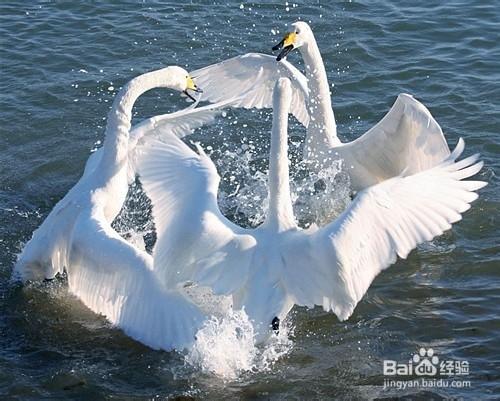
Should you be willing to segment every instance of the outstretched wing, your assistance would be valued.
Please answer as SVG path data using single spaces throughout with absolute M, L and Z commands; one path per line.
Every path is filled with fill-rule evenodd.
M 408 94 L 400 94 L 390 110 L 381 121 L 359 138 L 334 149 L 344 159 L 345 167 L 349 172 L 353 189 L 358 191 L 388 179 L 399 175 L 404 171 L 407 176 L 434 167 L 449 156 L 450 151 L 440 127 L 427 108 Z
M 174 135 L 180 138 L 189 135 L 196 129 L 208 124 L 213 123 L 216 117 L 226 108 L 234 106 L 236 103 L 235 99 L 227 99 L 219 102 L 200 107 L 193 107 L 198 103 L 179 111 L 149 118 L 134 126 L 130 133 L 129 146 L 129 183 L 135 178 L 136 168 L 136 149 L 138 143 L 143 143 L 150 140 L 161 140 L 166 137 Z
M 233 224 L 222 215 L 217 204 L 217 192 L 220 179 L 212 162 L 198 145 L 198 155 L 178 138 L 172 135 L 160 141 L 150 141 L 139 148 L 138 161 L 138 170 L 143 188 L 152 201 L 152 212 L 158 238 L 153 252 L 155 272 L 169 289 L 188 281 L 195 281 L 201 284 L 211 286 L 215 293 L 220 294 L 233 292 L 243 284 L 252 256 L 255 239 L 241 228 Z
M 309 115 L 307 111 L 306 102 L 308 96 L 307 79 L 302 73 L 286 60 L 277 62 L 275 57 L 257 53 L 250 53 L 234 57 L 216 64 L 211 65 L 191 72 L 198 85 L 204 90 L 203 99 L 213 102 L 217 102 L 234 97 L 241 98 L 235 107 L 252 108 L 272 108 L 272 94 L 275 83 L 281 77 L 288 77 L 292 83 L 292 100 L 290 110 L 297 120 L 307 127 L 309 120 Z
M 92 212 L 84 213 L 78 218 L 72 240 L 71 260 L 67 268 L 69 290 L 95 313 L 101 314 L 131 337 L 153 348 L 167 350 L 176 349 L 180 350 L 191 345 L 197 330 L 201 327 L 204 317 L 198 308 L 177 292 L 166 290 L 152 272 L 152 259 L 150 255 L 135 248 L 116 233 L 105 220 L 100 209 Z
M 230 98 L 219 102 L 200 107 L 190 107 L 171 113 L 155 116 L 145 120 L 134 126 L 131 132 L 129 146 L 134 147 L 136 143 L 142 139 L 154 138 L 162 140 L 163 136 L 174 135 L 180 138 L 190 134 L 196 129 L 213 122 L 218 115 L 226 108 L 234 106 L 239 102 L 236 99 Z
M 461 219 L 461 215 L 478 196 L 475 192 L 487 184 L 480 181 L 461 181 L 476 174 L 482 167 L 482 162 L 477 162 L 478 154 L 456 162 L 464 147 L 461 139 L 451 156 L 436 167 L 408 177 L 395 177 L 361 192 L 346 211 L 335 221 L 312 234 L 299 236 L 291 245 L 286 256 L 287 273 L 285 279 L 287 288 L 297 304 L 307 306 L 322 305 L 325 310 L 334 312 L 341 321 L 348 318 L 376 276 L 383 270 L 395 262 L 398 256 L 404 258 L 418 244 L 432 239 L 450 228 L 451 224 Z

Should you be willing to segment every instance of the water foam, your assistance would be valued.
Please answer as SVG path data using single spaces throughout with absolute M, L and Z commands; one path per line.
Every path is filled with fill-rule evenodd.
M 197 333 L 195 343 L 185 358 L 185 362 L 204 372 L 215 375 L 225 380 L 233 380 L 248 372 L 265 371 L 271 369 L 276 361 L 288 353 L 292 348 L 293 343 L 290 337 L 291 329 L 289 324 L 284 324 L 278 335 L 272 334 L 269 340 L 264 344 L 260 345 L 256 344 L 253 326 L 244 310 L 229 312 L 225 317 L 211 317 Z
M 237 152 L 227 149 L 212 153 L 218 161 L 217 168 L 222 181 L 218 199 L 219 205 L 223 214 L 232 220 L 244 226 L 256 227 L 264 221 L 268 207 L 267 170 L 261 172 L 256 165 L 256 158 L 262 164 L 267 164 L 267 160 L 255 157 L 251 150 L 241 149 Z M 290 188 L 295 216 L 300 227 L 306 228 L 313 224 L 321 226 L 334 220 L 347 206 L 351 201 L 351 190 L 349 176 L 343 169 L 343 164 L 341 160 L 333 160 L 327 166 L 317 169 L 311 169 L 309 164 L 304 161 L 298 161 L 290 166 Z

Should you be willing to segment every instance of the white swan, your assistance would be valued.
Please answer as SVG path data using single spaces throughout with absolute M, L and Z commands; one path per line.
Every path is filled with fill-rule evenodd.
M 24 280 L 50 278 L 67 270 L 69 291 L 76 296 L 90 309 L 105 316 L 110 322 L 124 330 L 130 336 L 154 348 L 180 349 L 189 345 L 194 340 L 194 334 L 204 318 L 200 310 L 179 293 L 165 288 L 156 278 L 152 270 L 154 260 L 150 255 L 127 242 L 112 229 L 111 224 L 123 205 L 128 188 L 128 171 L 129 158 L 139 139 L 145 133 L 151 134 L 183 135 L 212 118 L 217 110 L 213 106 L 196 109 L 191 108 L 171 114 L 155 117 L 139 124 L 129 137 L 132 107 L 137 98 L 146 91 L 159 86 L 180 91 L 197 90 L 186 70 L 173 66 L 136 77 L 123 87 L 116 97 L 108 117 L 104 145 L 89 158 L 82 178 L 54 208 L 24 248 L 15 266 L 14 273 Z
M 484 186 L 485 182 L 461 180 L 477 173 L 482 167 L 477 155 L 455 162 L 465 147 L 461 139 L 452 155 L 435 167 L 408 177 L 398 176 L 360 192 L 347 210 L 335 221 L 315 231 L 299 229 L 294 219 L 289 186 L 287 148 L 287 122 L 292 90 L 289 79 L 280 79 L 276 85 L 273 103 L 274 110 L 268 183 L 269 209 L 264 223 L 256 229 L 245 229 L 233 224 L 222 215 L 217 204 L 219 177 L 212 162 L 198 145 L 196 153 L 175 136 L 168 137 L 166 143 L 152 141 L 142 148 L 137 165 L 143 188 L 152 200 L 154 221 L 160 238 L 154 249 L 154 270 L 167 288 L 173 289 L 190 281 L 211 287 L 215 293 L 232 295 L 235 309 L 243 308 L 252 320 L 260 341 L 268 335 L 270 324 L 276 325 L 289 311 L 294 304 L 307 306 L 322 305 L 325 310 L 332 311 L 342 320 L 349 317 L 377 274 L 396 261 L 397 256 L 404 258 L 418 244 L 441 234 L 460 218 L 477 196 L 475 191 Z
M 426 108 L 408 94 L 401 94 L 392 108 L 382 121 L 358 139 L 350 143 L 342 144 L 337 136 L 335 120 L 331 104 L 330 91 L 324 64 L 312 30 L 307 23 L 300 21 L 292 24 L 293 31 L 286 34 L 284 38 L 273 50 L 284 47 L 276 59 L 279 61 L 294 49 L 298 48 L 304 60 L 309 90 L 309 111 L 311 122 L 307 128 L 305 158 L 324 160 L 331 151 L 343 159 L 350 174 L 353 187 L 358 190 L 399 174 L 405 169 L 405 174 L 409 175 L 434 166 L 448 156 L 450 152 L 440 127 Z
M 278 77 L 289 77 L 292 82 L 292 91 L 291 112 L 307 129 L 304 155 L 314 168 L 322 168 L 333 159 L 343 158 L 346 169 L 350 175 L 352 188 L 358 191 L 391 177 L 397 176 L 406 168 L 405 174 L 412 174 L 434 166 L 446 158 L 450 152 L 441 129 L 426 107 L 409 95 L 401 93 L 392 107 L 383 119 L 362 136 L 350 143 L 341 143 L 337 136 L 335 120 L 331 104 L 330 92 L 325 69 L 315 38 L 308 24 L 302 21 L 292 24 L 294 31 L 288 34 L 274 49 L 284 46 L 283 50 L 277 58 L 282 61 L 273 64 L 273 58 L 267 55 L 252 53 L 232 58 L 219 63 L 191 72 L 204 89 L 204 99 L 216 102 L 232 96 L 242 96 L 238 106 L 248 108 L 255 107 L 259 108 L 271 106 L 272 90 Z M 288 62 L 281 59 L 297 47 L 303 56 L 306 72 L 306 77 Z

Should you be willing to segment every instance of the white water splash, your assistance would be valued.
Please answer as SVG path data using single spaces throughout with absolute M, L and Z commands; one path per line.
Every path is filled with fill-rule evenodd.
M 265 344 L 257 346 L 255 339 L 253 326 L 245 312 L 241 310 L 228 313 L 224 318 L 214 317 L 210 318 L 197 333 L 195 343 L 185 359 L 187 363 L 199 369 L 203 372 L 215 375 L 225 380 L 234 380 L 244 373 L 269 370 L 277 360 L 285 355 L 291 350 L 293 343 L 289 337 L 290 331 L 289 324 L 283 324 L 279 335 L 273 335 Z
M 222 152 L 213 153 L 217 158 L 216 162 L 218 172 L 222 179 L 218 197 L 219 206 L 225 216 L 232 217 L 240 224 L 248 224 L 253 227 L 257 226 L 263 222 L 268 206 L 267 175 L 267 171 L 263 172 L 259 170 L 256 164 L 258 161 L 252 151 L 239 149 L 236 151 L 226 149 Z
M 349 175 L 343 169 L 343 162 L 340 160 L 334 160 L 327 166 L 322 168 L 317 171 L 311 171 L 307 163 L 302 161 L 297 163 L 291 172 L 291 179 L 290 181 L 294 213 L 300 226 L 307 227 L 313 224 L 320 226 L 327 224 L 334 220 L 339 214 L 343 212 L 351 201 L 351 191 Z
M 343 169 L 341 160 L 333 160 L 329 165 L 316 171 L 310 169 L 308 163 L 301 161 L 295 163 L 290 166 L 290 187 L 295 217 L 300 226 L 306 228 L 312 224 L 321 226 L 334 220 L 347 206 L 351 201 L 351 190 L 349 176 Z M 233 151 L 227 150 L 217 155 L 217 168 L 222 180 L 218 200 L 222 213 L 236 222 L 256 227 L 264 221 L 268 207 L 267 170 L 262 171 L 257 168 L 256 164 L 267 164 L 267 160 L 257 158 L 248 150 Z

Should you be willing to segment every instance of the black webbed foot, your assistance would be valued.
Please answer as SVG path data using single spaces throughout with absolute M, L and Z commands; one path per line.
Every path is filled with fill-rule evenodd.
M 274 317 L 271 323 L 272 330 L 274 331 L 277 336 L 279 334 L 280 320 L 278 317 Z

